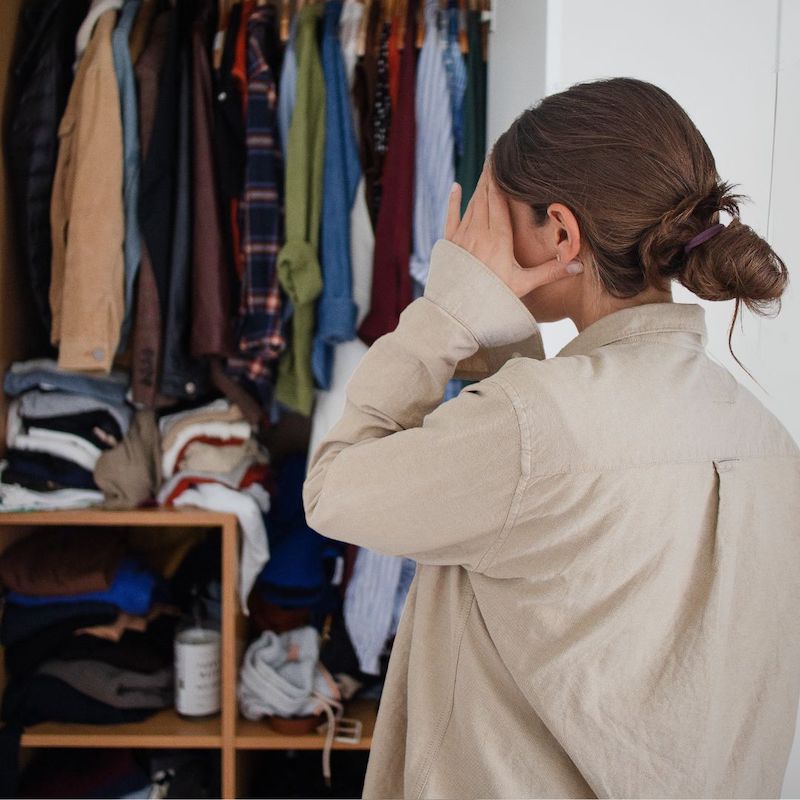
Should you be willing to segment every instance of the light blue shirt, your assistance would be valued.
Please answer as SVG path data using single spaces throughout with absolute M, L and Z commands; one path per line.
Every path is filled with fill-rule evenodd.
M 124 295 L 125 313 L 121 327 L 119 351 L 123 351 L 127 345 L 132 323 L 134 285 L 141 258 L 141 244 L 137 213 L 139 190 L 140 155 L 137 87 L 129 47 L 129 37 L 142 0 L 126 0 L 112 35 L 112 47 L 115 71 L 119 89 L 123 135 L 123 195 L 125 215 L 124 252 Z
M 388 638 L 395 633 L 417 564 L 412 559 L 384 554 L 360 547 L 345 593 L 343 612 L 345 626 L 357 657 L 361 671 L 370 675 L 379 675 L 381 655 Z
M 453 129 L 448 79 L 443 56 L 444 44 L 440 38 L 437 16 L 438 0 L 425 0 L 426 33 L 417 68 L 415 100 L 417 125 L 416 138 L 413 232 L 413 250 L 410 261 L 410 274 L 422 284 L 426 284 L 432 247 L 443 235 L 449 196 L 455 177 Z
M 279 79 L 278 96 L 278 126 L 284 160 L 287 160 L 287 151 L 289 130 L 296 100 L 297 66 L 295 47 L 297 20 L 298 14 L 292 16 L 289 37 L 286 45 Z
M 348 83 L 339 35 L 339 19 L 343 5 L 342 0 L 328 0 L 325 6 L 322 63 L 326 92 L 326 122 L 320 250 L 323 287 L 316 306 L 317 320 L 311 360 L 312 371 L 317 386 L 327 390 L 331 384 L 335 344 L 353 339 L 356 334 L 356 320 L 358 309 L 353 298 L 352 266 L 350 244 L 350 216 L 361 175 L 358 147 L 353 125 Z

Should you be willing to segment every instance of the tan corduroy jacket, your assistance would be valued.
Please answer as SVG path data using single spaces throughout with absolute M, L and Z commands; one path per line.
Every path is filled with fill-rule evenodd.
M 778 797 L 793 737 L 800 680 L 800 451 L 780 422 L 705 351 L 704 309 L 696 304 L 656 303 L 617 311 L 588 326 L 553 358 L 543 359 L 537 326 L 521 301 L 482 263 L 452 242 L 436 244 L 425 294 L 407 306 L 396 329 L 373 343 L 349 381 L 344 415 L 312 454 L 303 492 L 309 525 L 326 536 L 418 560 L 418 566 L 396 637 L 377 720 L 364 790 L 365 798 L 712 797 Z M 440 405 L 448 378 L 482 359 L 490 374 Z
M 58 366 L 70 370 L 109 371 L 119 342 L 120 327 L 124 312 L 123 277 L 124 267 L 123 150 L 120 102 L 111 43 L 111 38 L 118 12 L 112 8 L 102 14 L 95 25 L 91 40 L 82 56 L 59 128 L 59 150 L 51 201 L 52 255 L 52 274 L 49 299 L 52 313 L 51 341 L 59 346 Z

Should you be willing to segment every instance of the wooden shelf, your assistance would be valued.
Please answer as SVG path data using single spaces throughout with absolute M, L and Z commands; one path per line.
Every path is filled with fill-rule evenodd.
M 236 735 L 236 750 L 296 749 L 301 750 L 320 750 L 324 747 L 325 735 L 311 734 L 294 736 L 279 733 L 272 729 L 268 721 L 252 721 L 241 718 L 237 720 Z M 371 699 L 358 699 L 345 703 L 345 717 L 360 719 L 362 723 L 362 738 L 358 744 L 334 742 L 333 747 L 338 750 L 368 750 L 371 746 L 377 712 L 378 701 Z
M 167 709 L 144 721 L 113 725 L 90 725 L 47 722 L 28 728 L 22 737 L 22 746 L 31 748 L 52 747 L 76 748 L 82 747 L 123 748 L 222 748 L 221 717 L 194 720 L 181 717 L 172 709 Z
M 16 512 L 0 513 L 0 526 L 45 526 L 49 525 L 163 527 L 220 527 L 234 519 L 236 515 L 191 508 L 150 508 L 127 511 L 89 508 L 87 509 Z

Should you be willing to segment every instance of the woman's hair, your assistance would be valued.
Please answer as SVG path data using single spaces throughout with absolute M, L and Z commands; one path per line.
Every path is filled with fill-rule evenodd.
M 580 224 L 582 244 L 593 258 L 602 286 L 615 297 L 632 297 L 649 286 L 666 289 L 674 278 L 703 300 L 736 300 L 736 305 L 728 336 L 729 347 L 740 303 L 762 315 L 780 310 L 780 299 L 788 280 L 788 269 L 766 241 L 739 219 L 739 203 L 748 198 L 732 192 L 732 185 L 720 181 L 709 146 L 684 110 L 668 93 L 650 83 L 629 77 L 578 83 L 566 90 L 549 96 L 521 114 L 495 144 L 491 154 L 492 171 L 499 189 L 532 207 L 536 224 L 544 224 L 548 205 L 558 201 L 571 209 Z M 684 247 L 691 238 L 718 221 L 721 209 L 733 217 L 724 230 L 685 254 Z

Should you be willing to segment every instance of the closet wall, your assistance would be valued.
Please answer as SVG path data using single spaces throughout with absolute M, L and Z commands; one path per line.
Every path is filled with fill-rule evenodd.
M 743 326 L 737 324 L 733 339 L 733 350 L 764 388 L 755 385 L 729 355 L 726 338 L 734 304 L 701 302 L 706 310 L 710 352 L 771 409 L 800 442 L 800 361 L 795 353 L 800 334 L 800 241 L 796 235 L 800 178 L 800 50 L 800 4 L 789 0 L 703 0 L 665 0 L 643 3 L 624 0 L 496 0 L 489 65 L 488 142 L 492 142 L 522 110 L 547 95 L 582 80 L 615 76 L 630 76 L 652 81 L 671 93 L 688 112 L 710 145 L 722 178 L 736 183 L 753 201 L 741 208 L 743 220 L 767 237 L 790 269 L 790 283 L 779 318 L 763 320 L 745 311 Z M 796 735 L 783 789 L 783 797 L 800 797 L 800 736 Z M 545 327 L 544 336 L 547 353 L 551 355 L 576 334 L 572 322 L 566 321 Z M 674 298 L 680 302 L 697 302 L 697 298 L 678 286 Z

